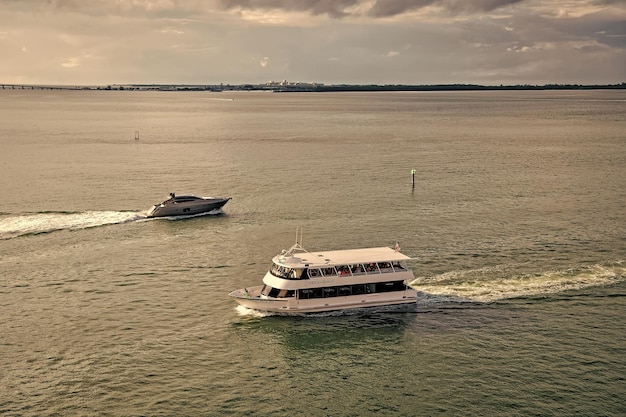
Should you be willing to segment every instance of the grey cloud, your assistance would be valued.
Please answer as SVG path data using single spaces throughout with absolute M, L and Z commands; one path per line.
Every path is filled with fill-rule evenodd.
M 248 10 L 257 11 L 279 10 L 308 13 L 315 16 L 326 15 L 332 18 L 339 19 L 352 15 L 366 15 L 371 18 L 387 18 L 433 6 L 445 14 L 452 15 L 474 14 L 489 12 L 512 5 L 533 4 L 527 0 L 376 0 L 372 2 L 365 0 L 166 0 L 140 0 L 126 1 L 90 0 L 1 0 L 14 10 L 69 11 L 95 16 L 108 15 L 151 17 L 192 18 L 211 15 L 216 11 Z M 577 5 L 584 8 L 585 3 L 619 8 L 625 0 L 586 0 Z
M 8 0 L 14 9 L 19 9 L 24 11 L 60 13 L 71 12 L 84 15 L 97 16 L 130 16 L 153 17 L 181 17 L 193 15 L 210 7 L 209 2 L 201 0 L 144 0 L 122 1 L 98 0 Z
M 279 9 L 287 11 L 296 11 L 307 12 L 316 15 L 321 15 L 325 14 L 336 18 L 340 18 L 347 15 L 346 9 L 355 5 L 359 4 L 362 0 L 221 0 L 220 2 L 225 9 L 229 9 L 240 8 L 252 10 L 261 9 L 259 10 Z
M 435 6 L 440 8 L 446 12 L 452 14 L 484 12 L 491 11 L 506 6 L 524 1 L 522 0 L 377 0 L 369 14 L 374 17 L 388 17 L 423 8 L 429 6 Z
M 518 3 L 524 0 L 377 0 L 368 12 L 369 17 L 389 17 L 430 6 L 436 6 L 451 14 L 472 13 L 489 11 L 512 4 Z M 339 18 L 347 16 L 351 7 L 364 3 L 364 0 L 220 0 L 220 4 L 226 9 L 241 8 L 251 10 L 260 10 L 279 9 L 289 11 L 299 11 L 308 12 L 314 15 L 326 14 L 332 17 Z
M 563 33 L 567 33 L 570 37 L 584 37 L 589 39 L 593 39 L 600 44 L 613 48 L 626 49 L 626 20 L 611 15 L 607 13 L 597 13 L 588 16 L 584 19 L 581 18 L 575 19 L 567 25 L 563 22 L 561 29 Z
M 592 3 L 602 6 L 619 5 L 624 5 L 624 0 L 597 0 Z

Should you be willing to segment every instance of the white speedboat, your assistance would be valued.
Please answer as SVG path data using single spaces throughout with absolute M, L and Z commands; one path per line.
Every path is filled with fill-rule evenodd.
M 213 197 L 199 197 L 191 195 L 177 196 L 173 193 L 170 193 L 170 198 L 159 204 L 154 205 L 147 213 L 147 218 L 158 217 L 185 216 L 214 213 L 219 213 L 221 209 L 231 198 Z
M 240 304 L 251 309 L 269 312 L 290 313 L 308 313 L 400 304 L 415 303 L 417 299 L 417 292 L 407 284 L 414 279 L 413 273 L 407 266 L 405 262 L 411 258 L 399 252 L 399 248 L 380 247 L 359 249 L 309 252 L 296 242 L 290 249 L 274 257 L 270 270 L 265 274 L 262 285 L 235 290 L 229 294 Z

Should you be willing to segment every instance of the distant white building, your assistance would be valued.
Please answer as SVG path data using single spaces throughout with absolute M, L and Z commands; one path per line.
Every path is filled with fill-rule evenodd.
M 314 83 L 296 82 L 290 82 L 286 80 L 281 80 L 283 81 L 270 81 L 265 84 L 268 87 L 298 87 L 302 88 L 311 87 L 321 86 L 325 85 L 323 83 L 319 83 L 313 82 Z

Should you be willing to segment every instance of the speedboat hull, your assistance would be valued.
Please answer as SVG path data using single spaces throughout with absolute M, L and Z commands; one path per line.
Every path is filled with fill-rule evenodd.
M 183 197 L 173 197 L 160 204 L 154 205 L 147 213 L 147 218 L 162 217 L 189 216 L 204 214 L 219 213 L 221 209 L 231 198 L 209 197 L 181 196 Z

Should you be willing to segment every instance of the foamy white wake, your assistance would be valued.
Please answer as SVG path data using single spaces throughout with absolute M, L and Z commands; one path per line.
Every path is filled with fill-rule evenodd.
M 145 218 L 145 213 L 139 212 L 97 211 L 90 211 L 78 213 L 42 213 L 29 215 L 15 216 L 11 216 L 0 218 L 0 239 L 7 239 L 24 235 L 44 233 L 67 229 L 72 230 L 81 229 L 105 225 L 123 223 L 137 220 Z
M 463 302 L 490 302 L 511 298 L 551 294 L 597 286 L 608 285 L 626 280 L 626 267 L 622 260 L 608 265 L 595 265 L 531 274 L 517 274 L 502 267 L 463 271 L 454 271 L 431 277 L 419 277 L 409 284 L 423 294 L 425 304 L 446 301 Z
M 250 309 L 246 307 L 241 305 L 237 305 L 236 309 L 237 313 L 241 316 L 258 317 L 265 317 L 274 315 L 273 313 L 267 312 L 263 312 L 258 310 Z

